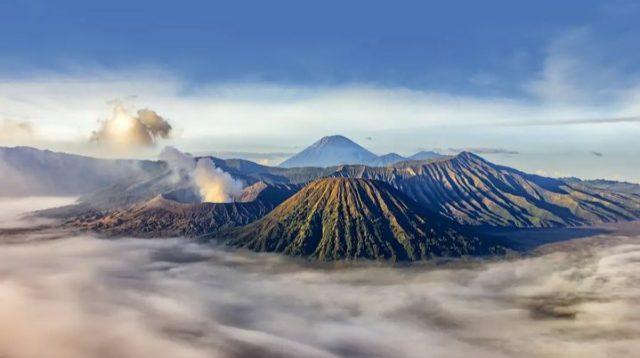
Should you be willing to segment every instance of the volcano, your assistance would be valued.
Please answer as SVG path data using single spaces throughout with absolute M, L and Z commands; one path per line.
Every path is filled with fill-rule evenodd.
M 470 235 L 452 221 L 425 212 L 423 208 L 400 192 L 384 182 L 351 178 L 326 178 L 311 182 L 300 191 L 259 220 L 244 227 L 222 232 L 219 236 L 230 246 L 241 247 L 256 251 L 275 252 L 324 260 L 359 259 L 402 261 L 413 261 L 436 257 L 482 256 L 498 253 L 502 250 L 497 243 Z
M 198 193 L 192 188 L 183 188 L 167 192 L 145 201 L 135 204 L 123 209 L 114 210 L 103 213 L 92 213 L 78 218 L 71 222 L 71 226 L 112 236 L 156 237 L 169 237 L 178 236 L 195 237 L 216 232 L 222 229 L 245 225 L 261 217 L 299 190 L 299 186 L 291 185 L 269 185 L 262 182 L 258 182 L 244 190 L 237 202 L 227 203 L 216 203 L 202 202 Z
M 280 164 L 281 167 L 289 168 L 296 167 L 326 167 L 343 164 L 363 164 L 371 162 L 377 158 L 375 154 L 345 137 L 340 135 L 325 136 L 302 151 Z

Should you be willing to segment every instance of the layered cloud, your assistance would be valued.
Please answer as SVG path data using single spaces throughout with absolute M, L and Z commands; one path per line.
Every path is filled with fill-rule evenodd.
M 63 239 L 24 243 L 38 238 L 24 233 L 11 245 L 3 245 L 0 254 L 0 356 L 29 358 L 130 357 L 136 356 L 181 357 L 409 357 L 585 357 L 633 356 L 640 348 L 640 316 L 636 308 L 640 293 L 637 276 L 640 253 L 640 237 L 603 237 L 568 243 L 564 250 L 532 257 L 495 262 L 463 262 L 434 265 L 417 265 L 401 268 L 360 265 L 329 267 L 272 255 L 235 252 L 178 240 L 101 240 L 89 237 L 65 237 L 64 233 L 50 234 Z M 2 234 L 0 244 L 12 238 Z

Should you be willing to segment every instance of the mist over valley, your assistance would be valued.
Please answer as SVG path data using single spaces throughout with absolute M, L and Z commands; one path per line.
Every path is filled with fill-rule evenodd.
M 640 227 L 632 234 L 603 234 L 571 241 L 572 245 L 505 260 L 467 260 L 438 264 L 422 263 L 409 266 L 391 266 L 379 263 L 325 264 L 273 254 L 260 254 L 181 239 L 103 239 L 84 234 L 48 232 L 45 236 L 19 234 L 19 240 L 5 228 L 0 231 L 0 315 L 3 329 L 0 338 L 0 355 L 11 357 L 122 357 L 146 355 L 161 357 L 243 357 L 248 355 L 271 357 L 399 357 L 456 357 L 470 355 L 481 357 L 522 356 L 602 357 L 634 355 L 640 340 L 639 319 L 634 308 L 640 294 L 638 263 L 640 256 Z M 32 200 L 31 205 L 20 208 L 28 213 L 52 202 Z M 3 219 L 2 227 L 11 227 L 17 222 Z M 2 211 L 12 208 L 3 200 Z

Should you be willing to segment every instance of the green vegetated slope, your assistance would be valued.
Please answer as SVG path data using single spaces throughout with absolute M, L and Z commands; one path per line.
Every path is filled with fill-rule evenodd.
M 465 233 L 453 222 L 434 214 L 426 215 L 423 208 L 400 192 L 384 182 L 351 178 L 326 178 L 311 182 L 300 191 L 259 220 L 244 227 L 223 232 L 220 236 L 228 245 L 247 248 L 256 251 L 275 252 L 324 260 L 353 259 L 380 259 L 402 261 L 418 260 L 433 257 L 454 257 L 468 255 L 488 255 L 501 252 L 501 248 L 490 240 L 483 240 Z

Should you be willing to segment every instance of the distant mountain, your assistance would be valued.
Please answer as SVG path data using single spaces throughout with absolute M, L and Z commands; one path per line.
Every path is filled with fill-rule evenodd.
M 406 158 L 406 160 L 418 161 L 429 160 L 437 159 L 445 157 L 444 155 L 431 151 L 421 151 L 411 156 Z
M 606 180 L 602 179 L 588 180 L 583 180 L 578 178 L 572 177 L 567 178 L 560 178 L 560 180 L 564 181 L 570 184 L 575 184 L 584 185 L 589 187 L 613 191 L 623 193 L 638 195 L 640 195 L 640 184 L 620 181 Z
M 385 166 L 390 165 L 406 160 L 406 158 L 399 155 L 399 154 L 394 153 L 390 153 L 380 156 L 379 156 L 372 160 L 367 163 L 362 163 L 360 164 L 365 164 L 371 166 Z
M 324 137 L 302 151 L 280 164 L 280 167 L 288 168 L 299 167 L 328 167 L 347 164 L 361 164 L 371 166 L 385 166 L 407 160 L 430 160 L 444 156 L 434 152 L 423 151 L 407 158 L 395 153 L 391 153 L 380 156 L 378 156 L 347 138 L 340 135 L 329 136 Z
M 367 163 L 375 159 L 377 156 L 363 147 L 343 136 L 339 135 L 330 136 L 324 137 L 302 151 L 280 164 L 281 167 L 289 168 L 294 167 L 326 167 L 343 164 L 350 164 Z
M 514 169 L 493 164 L 472 153 L 464 152 L 459 155 L 424 163 L 408 162 L 399 163 L 391 167 L 375 168 L 364 166 L 344 166 L 337 169 L 331 176 L 352 177 L 380 180 L 387 182 L 424 206 L 462 224 L 516 227 L 540 227 L 571 226 L 609 222 L 633 220 L 640 218 L 640 200 L 637 196 L 579 185 L 568 184 L 560 180 L 527 174 Z
M 247 248 L 256 251 L 275 252 L 324 260 L 359 259 L 410 261 L 436 257 L 453 257 L 469 255 L 488 255 L 500 252 L 501 248 L 490 240 L 484 240 L 462 233 L 456 224 L 434 214 L 427 216 L 419 205 L 391 186 L 382 182 L 349 178 L 330 178 L 313 181 L 261 219 L 244 227 L 223 232 L 220 237 L 230 246 Z
M 117 183 L 128 182 L 133 183 L 159 174 L 165 167 L 164 163 L 158 162 L 135 160 L 121 160 L 99 159 L 71 154 L 59 153 L 27 147 L 0 147 L 0 196 L 55 195 L 81 195 Z

